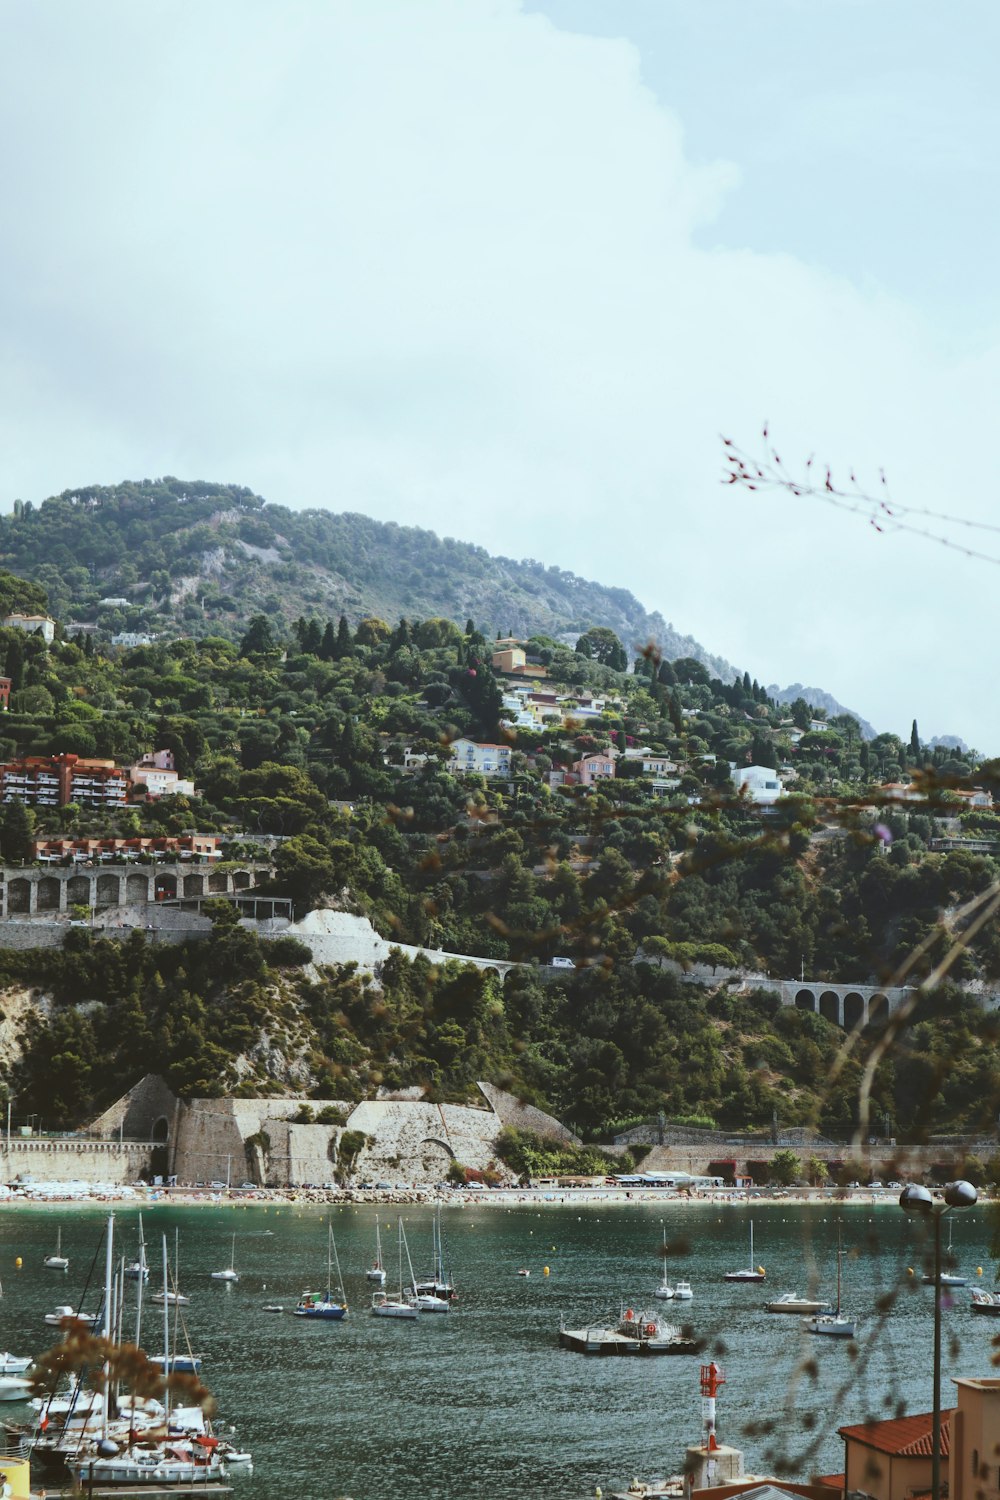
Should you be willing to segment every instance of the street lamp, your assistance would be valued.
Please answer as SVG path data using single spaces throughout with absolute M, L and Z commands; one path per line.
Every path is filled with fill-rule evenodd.
M 936 1201 L 928 1188 L 911 1183 L 900 1193 L 899 1204 L 905 1213 L 918 1217 L 928 1217 L 933 1221 L 934 1249 L 933 1270 L 934 1304 L 932 1451 L 932 1500 L 941 1500 L 940 1468 L 941 1464 L 941 1399 L 940 1392 L 941 1368 L 941 1218 L 950 1210 L 972 1207 L 977 1201 L 977 1191 L 969 1181 L 958 1180 L 946 1185 L 942 1201 Z

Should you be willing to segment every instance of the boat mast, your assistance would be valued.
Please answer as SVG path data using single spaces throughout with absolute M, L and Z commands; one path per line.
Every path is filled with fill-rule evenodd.
M 753 1221 L 751 1217 L 749 1228 L 750 1230 L 750 1253 L 749 1268 L 752 1273 L 755 1269 L 754 1264 L 753 1224 Z
M 163 1374 L 166 1381 L 170 1373 L 169 1358 L 169 1314 L 167 1240 L 165 1232 L 162 1237 L 163 1304 Z M 168 1382 L 166 1387 L 165 1398 L 165 1422 L 169 1419 L 170 1409 L 170 1387 Z
M 104 1302 L 102 1330 L 105 1341 L 111 1342 L 113 1328 L 112 1287 L 114 1238 L 114 1215 L 110 1214 L 107 1221 Z M 106 1358 L 104 1365 L 104 1397 L 102 1405 L 102 1438 L 107 1439 L 110 1364 Z

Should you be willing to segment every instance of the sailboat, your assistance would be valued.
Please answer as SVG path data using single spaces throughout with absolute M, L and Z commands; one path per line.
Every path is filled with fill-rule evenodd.
M 348 1310 L 342 1286 L 341 1272 L 331 1225 L 328 1221 L 328 1275 L 325 1295 L 319 1296 L 307 1290 L 302 1293 L 298 1303 L 293 1312 L 297 1316 L 309 1319 L 330 1321 L 344 1319 Z M 336 1264 L 340 1302 L 334 1299 L 332 1293 L 332 1270 L 334 1260 Z
M 840 1235 L 838 1230 L 837 1273 L 837 1299 L 834 1313 L 819 1314 L 803 1319 L 803 1326 L 807 1332 L 819 1335 L 854 1339 L 856 1331 L 856 1325 L 854 1320 L 846 1318 L 842 1313 L 841 1297 L 842 1287 L 842 1260 L 845 1253 L 840 1246 Z
M 124 1272 L 126 1279 L 147 1283 L 149 1278 L 149 1266 L 147 1261 L 142 1219 L 141 1213 L 139 1219 L 139 1255 L 138 1259 L 127 1264 Z
M 175 1229 L 175 1254 L 173 1272 L 173 1289 L 167 1285 L 167 1277 L 165 1273 L 163 1290 L 152 1294 L 152 1302 L 181 1306 L 189 1304 L 190 1299 L 177 1290 L 179 1271 L 179 1231 Z
M 410 1275 L 410 1286 L 414 1284 L 413 1272 L 404 1233 L 402 1217 L 398 1218 L 399 1281 L 398 1296 L 392 1296 L 384 1291 L 373 1293 L 371 1307 L 372 1315 L 387 1318 L 414 1320 L 419 1317 L 419 1310 L 414 1295 L 406 1296 L 404 1292 L 403 1269 L 403 1254 L 405 1249 Z
M 235 1233 L 232 1237 L 231 1259 L 229 1267 L 221 1270 L 212 1272 L 211 1279 L 232 1283 L 238 1282 L 240 1277 L 234 1266 L 235 1258 Z
M 675 1288 L 668 1282 L 666 1269 L 667 1261 L 667 1243 L 664 1222 L 663 1226 L 662 1259 L 662 1273 L 660 1283 L 653 1293 L 659 1300 L 673 1300 L 675 1293 Z
M 434 1303 L 445 1302 L 445 1308 L 427 1305 L 425 1311 L 447 1310 L 447 1305 L 455 1296 L 455 1288 L 445 1275 L 441 1229 L 441 1207 L 439 1203 L 432 1224 L 432 1246 L 433 1268 L 431 1276 L 414 1283 L 414 1291 L 418 1298 L 432 1299 Z
M 46 1268 L 52 1269 L 56 1269 L 64 1271 L 68 1270 L 69 1261 L 67 1257 L 63 1256 L 61 1252 L 61 1226 L 57 1228 L 57 1245 L 55 1254 L 51 1254 L 44 1257 L 43 1264 Z
M 760 1283 L 766 1279 L 766 1273 L 763 1267 L 754 1265 L 753 1222 L 751 1218 L 749 1225 L 749 1262 L 746 1268 L 739 1270 L 724 1273 L 725 1281 L 747 1283 Z
M 967 1278 L 963 1276 L 942 1270 L 939 1279 L 939 1285 L 951 1287 L 966 1286 Z M 953 1220 L 949 1219 L 949 1229 L 947 1251 L 947 1265 L 954 1265 L 952 1245 Z M 934 1285 L 934 1275 L 925 1273 L 922 1279 L 924 1285 Z
M 386 1277 L 386 1273 L 383 1265 L 379 1223 L 377 1219 L 376 1224 L 376 1253 L 374 1263 L 366 1272 L 366 1280 L 384 1287 Z

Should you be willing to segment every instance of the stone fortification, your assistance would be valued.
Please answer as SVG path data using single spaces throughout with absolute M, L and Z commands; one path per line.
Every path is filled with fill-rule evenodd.
M 0 1175 L 6 1183 L 31 1178 L 38 1182 L 135 1183 L 152 1169 L 153 1146 L 145 1142 L 125 1142 L 12 1137 L 11 1141 L 0 1140 Z
M 543 1137 L 574 1145 L 581 1145 L 580 1138 L 571 1132 L 565 1125 L 535 1106 L 525 1103 L 509 1093 L 487 1082 L 480 1082 L 478 1086 L 490 1106 L 496 1114 L 502 1126 L 532 1132 Z
M 282 932 L 295 936 L 310 948 L 315 963 L 323 965 L 355 963 L 361 971 L 375 973 L 395 948 L 411 960 L 421 955 L 437 965 L 454 960 L 504 975 L 516 965 L 506 961 L 452 953 L 393 942 L 381 936 L 374 928 L 368 918 L 342 911 L 316 910 L 306 914 L 302 920 L 282 927 Z M 266 932 L 267 924 L 261 923 L 261 930 Z

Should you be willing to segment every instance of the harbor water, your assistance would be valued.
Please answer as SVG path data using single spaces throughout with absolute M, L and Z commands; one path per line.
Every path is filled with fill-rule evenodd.
M 768 1271 L 764 1284 L 726 1283 L 723 1274 L 748 1264 L 749 1209 L 746 1204 L 678 1203 L 445 1207 L 442 1218 L 446 1262 L 460 1295 L 452 1313 L 423 1315 L 416 1323 L 371 1318 L 367 1270 L 379 1221 L 390 1292 L 396 1283 L 396 1209 L 372 1206 L 147 1206 L 142 1213 L 156 1290 L 162 1233 L 180 1235 L 180 1288 L 191 1300 L 184 1314 L 193 1350 L 204 1357 L 203 1379 L 218 1399 L 220 1423 L 254 1454 L 255 1473 L 232 1482 L 242 1500 L 400 1500 L 460 1500 L 474 1493 L 495 1500 L 578 1500 L 631 1479 L 680 1471 L 685 1446 L 701 1435 L 698 1358 L 589 1358 L 558 1348 L 560 1317 L 571 1327 L 615 1322 L 622 1307 L 656 1310 L 675 1323 L 691 1323 L 727 1376 L 717 1404 L 719 1439 L 744 1449 L 748 1471 L 768 1474 L 784 1463 L 803 1477 L 842 1469 L 841 1424 L 930 1408 L 933 1290 L 922 1284 L 921 1226 L 906 1219 L 892 1198 L 883 1204 L 753 1205 L 755 1260 Z M 53 1341 L 42 1317 L 59 1303 L 76 1303 L 93 1262 L 93 1289 L 103 1275 L 98 1247 L 106 1214 L 96 1207 L 0 1208 L 0 1345 L 16 1353 L 38 1353 Z M 989 1375 L 996 1324 L 969 1312 L 971 1286 L 994 1286 L 991 1210 L 980 1207 L 954 1216 L 954 1257 L 970 1285 L 945 1294 L 943 1405 L 951 1397 L 950 1375 Z M 838 1228 L 845 1248 L 843 1310 L 858 1320 L 858 1344 L 805 1335 L 796 1317 L 767 1314 L 764 1304 L 789 1290 L 835 1298 Z M 328 1211 L 333 1225 L 350 1313 L 341 1323 L 312 1323 L 290 1313 L 302 1289 L 325 1290 Z M 432 1210 L 406 1206 L 401 1212 L 417 1275 L 431 1269 Z M 670 1249 L 667 1271 L 692 1282 L 693 1302 L 655 1302 L 664 1232 Z M 138 1250 L 138 1215 L 133 1208 L 116 1209 L 117 1243 L 130 1260 Z M 144 1347 L 160 1352 L 160 1310 L 148 1305 Z M 43 1269 L 60 1227 L 69 1273 Z M 212 1281 L 211 1272 L 229 1265 L 234 1231 L 238 1284 Z M 24 1419 L 26 1407 L 8 1404 L 6 1418 Z

